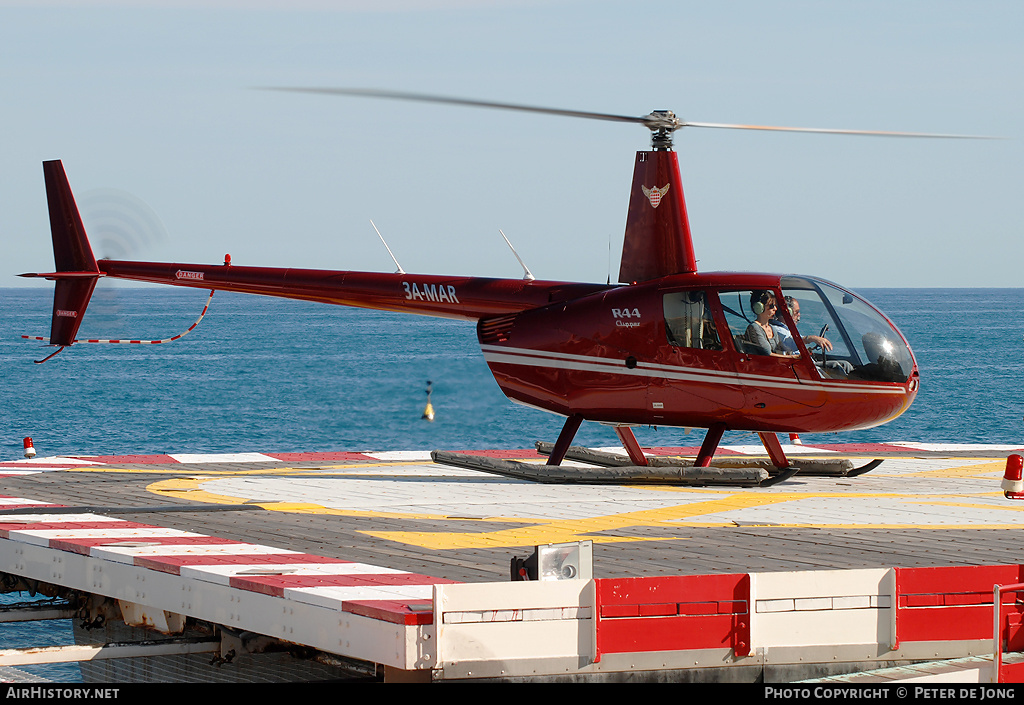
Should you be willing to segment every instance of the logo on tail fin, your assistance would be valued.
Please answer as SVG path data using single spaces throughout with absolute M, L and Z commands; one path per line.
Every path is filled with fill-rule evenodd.
M 671 184 L 667 184 L 660 189 L 656 187 L 649 189 L 644 186 L 641 186 L 643 193 L 648 199 L 653 208 L 658 208 L 662 198 L 667 192 Z

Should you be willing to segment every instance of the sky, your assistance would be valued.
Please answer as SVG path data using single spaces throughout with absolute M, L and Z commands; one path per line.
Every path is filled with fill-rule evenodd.
M 628 115 L 667 108 L 692 121 L 990 135 L 1000 140 L 925 140 L 685 129 L 675 139 L 699 269 L 798 273 L 820 276 L 853 287 L 1015 287 L 1021 285 L 1024 140 L 1024 3 L 1014 1 L 670 2 L 656 5 L 598 0 L 440 0 L 316 1 L 0 2 L 0 286 L 52 286 L 13 275 L 53 269 L 41 161 L 62 159 L 98 256 L 218 264 L 228 252 L 235 264 L 394 272 L 392 261 L 370 224 L 372 218 L 407 272 L 519 278 L 522 270 L 498 233 L 503 230 L 538 279 L 604 282 L 617 274 L 635 151 L 649 149 L 649 133 L 643 126 L 457 107 L 257 90 L 271 85 L 375 88 Z

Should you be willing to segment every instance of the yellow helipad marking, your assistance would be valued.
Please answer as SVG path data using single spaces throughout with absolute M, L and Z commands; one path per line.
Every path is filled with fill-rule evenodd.
M 147 486 L 147 490 L 161 496 L 200 502 L 235 505 L 246 504 L 248 500 L 243 498 L 212 494 L 202 489 L 202 484 L 213 478 L 206 477 L 195 477 L 191 478 L 177 478 L 158 481 Z
M 953 468 L 906 472 L 898 475 L 890 475 L 891 477 L 910 478 L 956 478 L 973 477 L 997 472 L 1001 476 L 1005 469 L 1005 461 L 991 462 L 984 462 L 978 458 L 976 463 Z
M 991 510 L 995 511 L 1024 512 L 1024 506 L 1017 504 L 981 504 L 964 502 L 942 501 L 932 501 L 924 502 L 917 500 L 908 500 L 904 503 L 911 504 L 926 504 L 930 506 L 945 506 L 974 509 L 982 509 L 987 511 Z M 1001 492 L 978 496 L 990 496 L 994 498 L 1004 498 Z
M 158 481 L 147 486 L 147 490 L 162 496 L 207 503 L 236 505 L 247 504 L 260 507 L 269 511 L 306 514 L 321 514 L 355 517 L 394 518 L 412 518 L 439 521 L 448 520 L 450 516 L 439 514 L 416 514 L 336 509 L 310 503 L 267 501 L 259 501 L 231 495 L 218 494 L 201 489 L 201 485 L 217 478 L 209 477 L 200 478 L 180 478 Z M 501 521 L 515 521 L 508 519 L 501 519 Z M 493 521 L 489 518 L 484 521 Z
M 679 527 L 678 519 L 682 516 L 696 516 L 704 514 L 789 501 L 789 498 L 764 495 L 738 495 L 696 504 L 681 505 L 574 520 L 567 520 L 520 528 L 478 533 L 432 532 L 360 532 L 371 536 L 432 549 L 488 548 L 522 546 L 588 540 L 600 543 L 670 540 L 677 537 L 628 537 L 600 536 L 601 532 L 640 527 Z
M 256 499 L 238 495 L 261 490 L 235 487 L 238 496 L 205 490 L 206 483 L 236 476 L 275 476 L 314 480 L 324 474 L 343 482 L 364 479 L 378 482 L 399 479 L 430 483 L 434 477 L 426 468 L 424 473 L 393 474 L 379 471 L 386 467 L 425 466 L 422 461 L 347 464 L 306 468 L 285 468 L 214 471 L 190 469 L 162 470 L 179 476 L 150 484 L 148 490 L 166 497 L 220 504 L 252 504 L 271 511 L 367 518 L 413 519 L 440 522 L 453 520 L 505 524 L 506 528 L 484 532 L 363 531 L 370 536 L 436 550 L 474 548 L 514 547 L 589 539 L 598 543 L 673 540 L 680 529 L 724 527 L 873 529 L 989 529 L 1022 528 L 1016 520 L 1024 506 L 1003 501 L 996 479 L 1003 469 L 1003 460 L 965 458 L 945 461 L 960 463 L 954 467 L 916 470 L 904 466 L 886 474 L 870 473 L 878 490 L 906 482 L 907 492 L 851 489 L 864 480 L 837 478 L 833 486 L 847 488 L 834 491 L 767 489 L 696 488 L 642 485 L 625 488 L 634 494 L 639 490 L 665 495 L 676 492 L 682 502 L 659 507 L 577 518 L 552 520 L 526 515 L 531 504 L 529 489 L 509 495 L 507 500 L 482 499 L 477 509 L 493 506 L 496 512 L 518 512 L 518 516 L 461 516 L 459 509 L 433 512 L 401 512 L 332 507 L 313 502 L 271 501 L 275 489 L 269 488 Z M 900 511 L 898 506 L 952 507 L 969 512 L 1008 511 L 1015 521 L 1003 523 L 979 515 L 975 523 L 950 515 L 922 515 L 919 510 Z M 594 494 L 582 499 L 565 487 L 566 507 L 572 507 L 574 502 L 600 509 L 616 503 L 614 494 Z M 408 498 L 400 492 L 416 494 L 416 488 L 395 483 L 399 505 L 429 505 L 442 499 Z M 949 480 L 967 480 L 969 485 L 987 491 L 948 491 Z M 657 529 L 658 536 L 621 536 L 614 533 L 632 529 Z M 438 468 L 437 481 L 461 484 L 464 476 L 443 474 L 451 469 Z M 111 472 L 155 472 L 152 468 L 133 470 L 107 469 Z M 101 468 L 74 468 L 74 472 L 98 472 Z M 546 501 L 552 502 L 551 486 L 536 486 L 546 488 Z M 343 504 L 344 495 L 340 489 L 334 498 Z M 932 521 L 912 520 L 916 515 Z M 934 491 L 914 493 L 915 488 Z M 501 478 L 485 476 L 497 483 Z M 939 481 L 933 488 L 927 481 Z M 990 484 L 984 475 L 993 475 Z

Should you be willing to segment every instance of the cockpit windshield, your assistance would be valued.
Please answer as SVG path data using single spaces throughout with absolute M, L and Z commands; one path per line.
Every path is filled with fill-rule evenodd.
M 906 382 L 913 369 L 913 358 L 903 338 L 881 314 L 864 300 L 849 292 L 823 281 L 807 278 L 787 277 L 782 279 L 782 289 L 789 312 L 812 356 L 819 374 L 826 378 L 894 382 Z

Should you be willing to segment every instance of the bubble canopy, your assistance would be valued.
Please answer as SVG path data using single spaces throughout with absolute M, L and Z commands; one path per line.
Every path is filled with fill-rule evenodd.
M 840 365 L 824 367 L 828 377 L 872 381 L 905 383 L 914 369 L 914 358 L 904 337 L 886 317 L 867 301 L 853 293 L 827 281 L 806 277 L 787 276 L 782 279 L 781 286 L 786 303 L 802 335 L 828 336 L 832 349 L 826 353 L 823 349 L 818 354 Z

